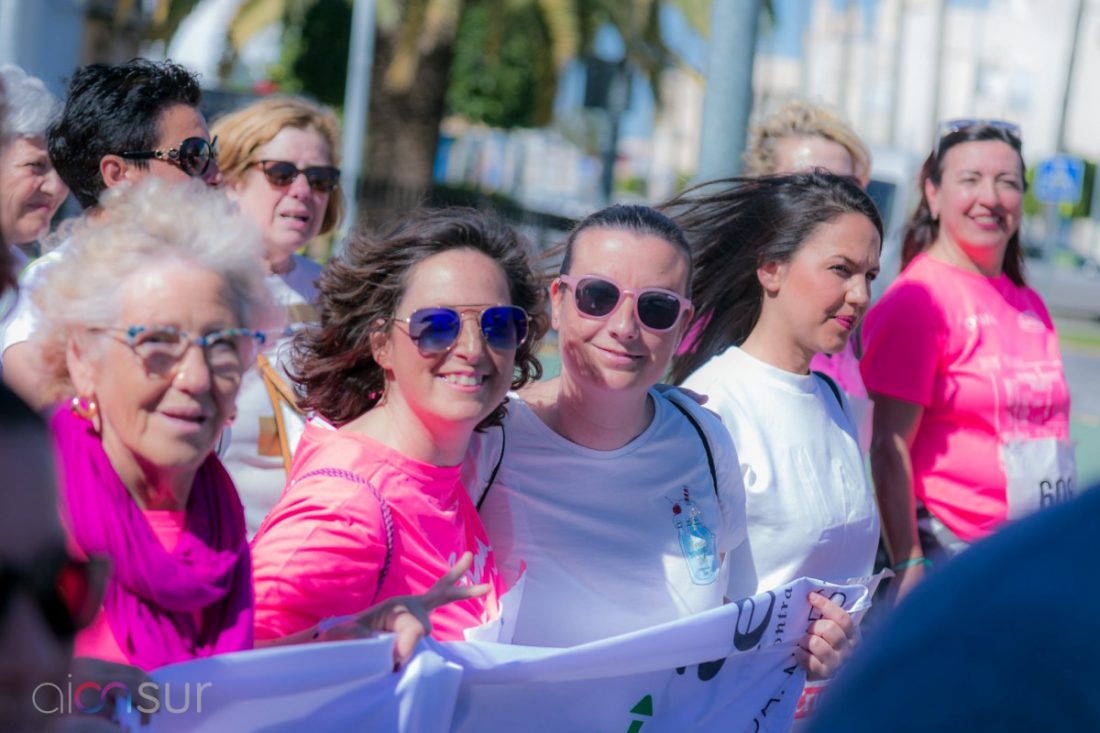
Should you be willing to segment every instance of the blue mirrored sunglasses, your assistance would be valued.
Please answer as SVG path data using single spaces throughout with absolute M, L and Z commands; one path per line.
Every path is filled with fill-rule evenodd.
M 416 310 L 407 318 L 394 320 L 407 325 L 410 338 L 415 341 L 421 353 L 426 355 L 446 352 L 454 346 L 461 332 L 462 314 L 458 309 L 446 307 L 435 307 Z M 490 306 L 479 311 L 473 310 L 478 313 L 479 326 L 486 343 L 493 349 L 504 351 L 518 348 L 526 338 L 528 330 L 528 317 L 525 311 L 516 306 Z

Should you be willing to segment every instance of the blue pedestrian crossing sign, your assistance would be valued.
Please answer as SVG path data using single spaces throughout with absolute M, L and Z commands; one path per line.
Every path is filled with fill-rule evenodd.
M 1040 202 L 1055 204 L 1065 203 L 1074 204 L 1078 202 L 1081 195 L 1085 170 L 1084 160 L 1073 156 L 1060 154 L 1041 162 L 1036 171 L 1035 180 L 1035 196 Z

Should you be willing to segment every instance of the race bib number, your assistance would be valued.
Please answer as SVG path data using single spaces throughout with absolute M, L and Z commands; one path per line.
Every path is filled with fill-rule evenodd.
M 1007 519 L 1012 520 L 1021 518 L 1039 510 L 1049 508 L 1066 502 L 1073 498 L 1077 489 L 1077 474 L 1075 456 L 1075 445 L 1073 441 L 1048 438 L 1005 443 L 1001 447 L 1002 458 L 1007 480 Z

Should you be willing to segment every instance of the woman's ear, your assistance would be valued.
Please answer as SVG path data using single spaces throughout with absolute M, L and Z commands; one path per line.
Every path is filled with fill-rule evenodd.
M 98 364 L 93 358 L 90 349 L 89 338 L 87 334 L 77 334 L 70 336 L 66 349 L 66 363 L 69 376 L 77 396 L 84 397 L 90 397 L 94 395 L 97 382 Z
M 392 367 L 392 340 L 391 335 L 385 327 L 385 321 L 378 319 L 375 323 L 369 337 L 369 341 L 372 357 L 375 361 L 383 370 L 388 372 Z
M 560 330 L 560 313 L 565 295 L 563 289 L 561 280 L 556 279 L 550 284 L 551 327 L 555 330 Z
M 113 154 L 109 154 L 102 157 L 99 164 L 99 171 L 106 187 L 111 188 L 119 185 L 129 179 L 129 166 L 121 156 Z
M 924 193 L 929 209 L 931 216 L 934 221 L 938 221 L 939 215 L 938 188 L 930 178 L 924 181 Z
M 773 261 L 766 262 L 757 268 L 757 276 L 765 293 L 774 295 L 778 292 L 787 272 L 787 266 L 785 262 Z

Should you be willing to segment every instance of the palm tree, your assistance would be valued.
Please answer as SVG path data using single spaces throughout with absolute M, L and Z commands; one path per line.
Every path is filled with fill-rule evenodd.
M 440 122 L 443 116 L 453 57 L 454 41 L 461 15 L 476 1 L 490 4 L 494 26 L 502 27 L 508 11 L 534 7 L 542 17 L 554 69 L 559 73 L 570 60 L 589 51 L 596 31 L 605 22 L 616 26 L 625 43 L 627 63 L 647 75 L 656 90 L 659 72 L 676 60 L 661 39 L 659 19 L 661 0 L 377 0 L 377 26 L 369 116 L 370 131 L 364 168 L 367 177 L 387 178 L 403 186 L 424 190 L 430 185 Z M 307 27 L 312 13 L 336 6 L 350 7 L 350 0 L 243 0 L 227 30 L 231 53 L 237 53 L 258 32 L 278 21 L 291 28 Z M 157 0 L 147 36 L 168 39 L 200 0 Z M 673 0 L 696 29 L 706 30 L 710 0 Z M 316 58 L 324 56 L 333 70 L 342 66 L 335 42 L 322 48 L 300 48 L 302 54 Z M 117 0 L 116 14 L 120 19 L 132 12 L 137 0 Z M 547 80 L 541 93 L 553 97 L 556 76 Z M 770 12 L 770 3 L 765 1 L 765 13 Z
M 374 71 L 371 93 L 370 132 L 364 169 L 369 177 L 384 177 L 403 185 L 423 190 L 430 184 L 440 121 L 443 117 L 453 58 L 454 42 L 461 16 L 476 0 L 378 0 Z M 660 70 L 673 62 L 673 56 L 661 40 L 659 22 L 660 0 L 481 0 L 491 7 L 492 34 L 502 32 L 508 12 L 534 8 L 541 16 L 555 73 L 539 86 L 540 108 L 549 109 L 548 100 L 553 98 L 558 74 L 570 60 L 587 51 L 599 26 L 604 23 L 613 23 L 624 39 L 628 63 L 645 73 L 655 85 Z M 345 0 L 244 0 L 229 30 L 231 46 L 239 50 L 257 31 L 278 20 L 302 21 L 311 9 L 322 3 Z M 687 17 L 699 28 L 705 27 L 708 0 L 678 0 Z

